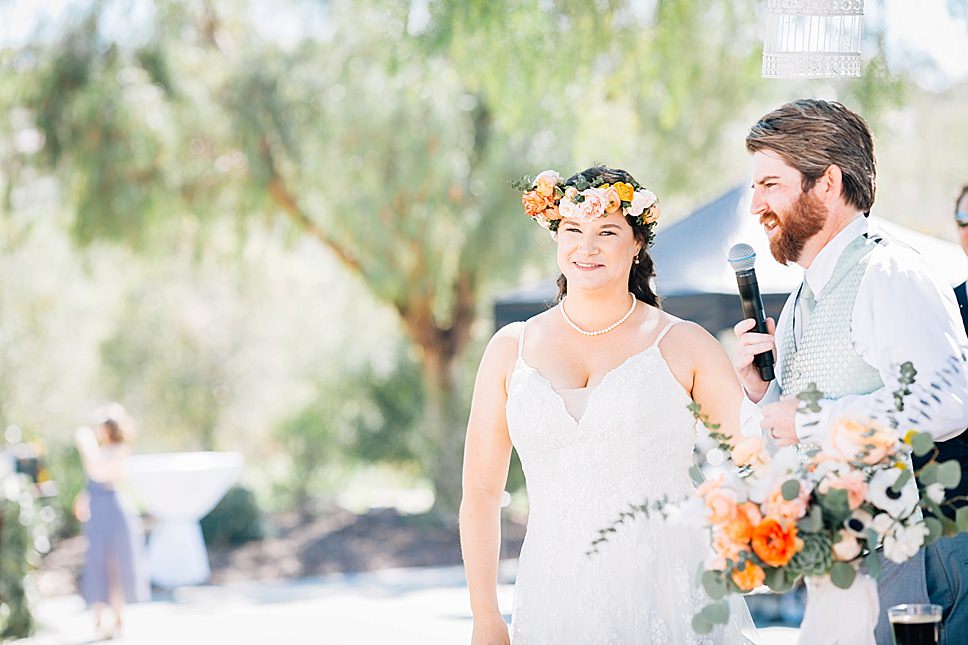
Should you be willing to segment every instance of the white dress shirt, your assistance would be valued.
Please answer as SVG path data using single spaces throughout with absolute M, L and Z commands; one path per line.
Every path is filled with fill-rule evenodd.
M 893 406 L 893 393 L 897 390 L 900 364 L 910 361 L 918 372 L 912 394 L 905 399 L 906 409 L 898 418 L 902 423 L 902 430 L 913 428 L 930 433 L 936 441 L 952 438 L 968 428 L 968 375 L 963 354 L 968 343 L 953 290 L 929 270 L 915 250 L 892 237 L 887 244 L 877 246 L 871 253 L 869 264 L 859 287 L 851 318 L 851 341 L 859 356 L 878 371 L 885 386 L 869 394 L 820 400 L 820 413 L 797 413 L 796 432 L 801 442 L 821 442 L 831 420 L 842 416 L 882 418 Z M 819 302 L 843 251 L 857 237 L 868 232 L 885 237 L 860 214 L 821 250 L 803 276 Z M 759 424 L 763 414 L 745 404 L 741 416 L 743 434 L 763 434 Z M 791 311 L 799 305 L 796 290 L 788 299 L 777 322 L 777 330 L 782 333 Z M 760 405 L 779 400 L 781 371 L 778 367 L 776 375 Z M 778 342 L 777 365 L 782 365 L 784 357 Z M 793 333 L 798 341 L 802 330 L 795 328 Z M 941 375 L 946 366 L 955 373 Z

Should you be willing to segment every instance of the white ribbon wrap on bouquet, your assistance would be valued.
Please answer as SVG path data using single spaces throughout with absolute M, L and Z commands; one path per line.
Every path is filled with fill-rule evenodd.
M 804 645 L 822 644 L 827 645 L 875 645 L 874 631 L 879 613 L 879 602 L 876 583 L 868 574 L 858 572 L 852 585 L 846 589 L 842 589 L 833 584 L 827 575 L 806 578 L 807 598 L 804 617 L 800 627 L 799 644 Z

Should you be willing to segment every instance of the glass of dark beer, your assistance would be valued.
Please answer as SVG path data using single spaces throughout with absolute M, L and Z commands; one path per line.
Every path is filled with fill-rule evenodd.
M 895 645 L 937 645 L 940 637 L 940 624 L 942 612 L 941 606 L 930 604 L 903 604 L 890 607 L 887 612 L 892 625 L 894 636 Z

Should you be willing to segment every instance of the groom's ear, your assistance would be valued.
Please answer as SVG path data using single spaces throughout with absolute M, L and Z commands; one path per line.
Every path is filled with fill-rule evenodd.
M 815 196 L 819 198 L 824 204 L 829 204 L 843 197 L 843 176 L 842 171 L 838 165 L 834 164 L 830 164 L 824 171 L 818 179 L 814 187 Z

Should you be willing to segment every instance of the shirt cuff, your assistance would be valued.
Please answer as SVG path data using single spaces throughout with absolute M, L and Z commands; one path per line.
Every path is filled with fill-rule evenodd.
M 763 436 L 761 424 L 763 416 L 761 408 L 744 394 L 740 409 L 740 431 L 743 436 Z

